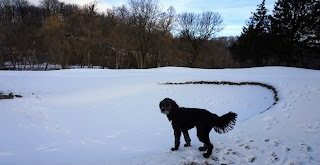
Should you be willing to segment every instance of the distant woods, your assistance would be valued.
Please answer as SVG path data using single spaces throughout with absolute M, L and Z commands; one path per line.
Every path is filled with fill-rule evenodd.
M 40 65 L 44 65 L 44 69 L 49 69 L 50 65 L 57 64 L 62 68 L 68 68 L 72 66 L 122 69 L 129 68 L 151 68 L 165 66 L 175 66 L 209 68 L 218 68 L 275 65 L 298 66 L 316 68 L 320 66 L 312 63 L 319 58 L 319 2 L 315 0 L 299 1 L 291 0 L 285 1 L 279 0 L 276 4 L 272 15 L 268 15 L 267 11 L 264 6 L 264 1 L 258 7 L 257 11 L 250 18 L 239 37 L 215 37 L 224 28 L 223 19 L 219 13 L 208 11 L 197 13 L 188 12 L 184 13 L 176 13 L 174 8 L 163 9 L 155 0 L 129 0 L 128 3 L 103 12 L 98 11 L 96 2 L 81 6 L 60 2 L 56 0 L 42 0 L 37 7 L 26 0 L 0 0 L 0 68 L 10 65 L 14 69 L 36 68 Z
M 320 0 L 278 0 L 275 5 L 271 15 L 268 14 L 268 11 L 265 6 L 265 0 L 263 0 L 256 10 L 249 19 L 236 43 L 231 46 L 230 50 L 234 59 L 239 62 L 243 66 L 257 66 L 274 65 L 295 66 L 307 68 L 320 69 Z
M 97 66 L 101 68 L 113 68 L 117 69 L 128 68 L 146 68 L 168 66 L 205 67 L 209 68 L 218 67 L 226 67 L 226 59 L 228 52 L 226 45 L 229 39 L 215 39 L 214 35 L 222 28 L 222 18 L 218 13 L 208 12 L 201 14 L 189 13 L 177 14 L 174 8 L 162 9 L 155 0 L 130 0 L 127 4 L 102 12 L 97 12 L 97 3 L 91 3 L 81 7 L 73 4 L 66 4 L 57 0 L 42 0 L 39 6 L 34 6 L 25 0 L 5 0 L 0 2 L 0 44 L 1 64 L 6 63 L 14 67 L 23 66 L 31 67 L 40 64 L 58 64 L 63 68 L 76 65 L 82 67 L 88 67 Z M 179 24 L 180 19 L 191 21 Z

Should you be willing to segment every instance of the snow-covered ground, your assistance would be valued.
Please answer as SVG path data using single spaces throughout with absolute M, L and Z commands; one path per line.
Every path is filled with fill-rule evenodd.
M 24 97 L 10 100 L 0 100 L 0 165 L 18 164 L 31 165 L 69 165 L 150 164 L 182 164 L 186 163 L 211 164 L 320 164 L 320 71 L 281 67 L 270 67 L 243 69 L 210 70 L 167 67 L 165 68 L 138 70 L 102 70 L 84 69 L 49 71 L 0 71 L 0 92 L 6 93 L 20 94 Z M 201 144 L 197 138 L 195 129 L 189 131 L 192 140 L 191 147 L 185 148 L 181 146 L 179 150 L 173 152 L 169 149 L 174 145 L 173 131 L 167 117 L 159 112 L 158 102 L 167 97 L 173 98 L 180 106 L 188 107 L 203 108 L 219 115 L 232 111 L 238 113 L 238 118 L 234 130 L 220 135 L 211 130 L 210 137 L 215 148 L 210 158 L 204 159 L 198 148 Z M 278 103 L 265 112 L 274 102 L 272 90 L 257 86 L 199 85 L 160 85 L 166 82 L 184 82 L 187 81 L 227 81 L 242 82 L 247 81 L 260 82 L 272 85 L 278 90 L 279 99 Z

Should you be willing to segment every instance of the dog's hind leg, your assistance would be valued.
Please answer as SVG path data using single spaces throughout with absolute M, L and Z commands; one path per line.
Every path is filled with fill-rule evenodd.
M 204 137 L 199 140 L 202 141 L 204 144 L 204 149 L 205 149 L 208 151 L 202 155 L 206 158 L 210 158 L 208 157 L 212 154 L 213 146 L 211 142 L 210 143 L 209 135 L 206 137 Z
M 208 157 L 212 154 L 213 146 L 208 137 L 208 141 L 207 139 L 204 143 L 206 147 L 207 145 L 207 152 L 202 155 L 206 158 L 210 158 Z
M 191 141 L 190 137 L 188 133 L 188 130 L 185 130 L 181 132 L 183 133 L 186 144 L 185 143 L 184 147 L 188 147 L 191 146 Z
M 199 147 L 200 152 L 201 151 L 206 151 L 207 149 L 207 152 L 202 155 L 206 158 L 210 158 L 209 157 L 212 153 L 213 147 L 212 142 L 211 144 L 209 136 L 210 128 L 209 130 L 204 128 L 198 127 L 197 128 L 197 135 L 200 141 L 204 143 L 204 146 L 203 147 Z
M 202 151 L 206 151 L 208 149 L 206 145 L 204 144 L 203 146 L 199 147 L 199 150 Z

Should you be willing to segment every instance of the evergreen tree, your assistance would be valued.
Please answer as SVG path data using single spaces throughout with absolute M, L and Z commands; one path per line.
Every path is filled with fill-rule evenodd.
M 269 21 L 267 13 L 268 11 L 265 6 L 265 0 L 263 0 L 261 4 L 260 4 L 256 10 L 256 12 L 252 13 L 253 15 L 249 18 L 249 22 L 248 20 L 247 23 L 248 28 L 244 27 L 243 32 L 244 30 L 244 33 L 254 33 L 259 36 L 263 36 L 264 34 L 268 33 L 269 29 Z M 253 31 L 249 31 L 251 30 L 255 30 Z M 251 29 L 250 28 L 251 26 Z
M 267 59 L 269 54 L 270 54 L 267 48 L 268 42 L 270 42 L 266 39 L 268 34 L 270 30 L 270 23 L 269 16 L 267 13 L 268 11 L 265 6 L 265 0 L 263 0 L 256 10 L 256 12 L 252 13 L 252 15 L 246 23 L 247 27 L 243 27 L 243 31 L 240 36 L 237 44 L 232 46 L 231 48 L 231 52 L 233 53 L 235 59 L 239 61 L 240 62 L 244 62 L 245 59 L 249 59 L 253 61 L 257 66 L 262 66 L 263 64 L 263 59 Z
M 301 17 L 302 22 L 301 27 L 302 41 L 304 46 L 309 47 L 314 47 L 312 48 L 320 47 L 320 4 L 319 0 L 307 0 L 307 1 L 303 7 L 302 14 L 302 19 Z
M 303 51 L 308 48 L 312 47 L 316 47 L 319 41 L 319 4 L 318 0 L 279 0 L 275 5 L 273 13 L 272 22 L 272 33 L 276 38 L 280 39 L 281 47 L 279 50 L 278 55 L 281 59 L 285 59 L 287 65 L 297 65 L 297 62 L 303 60 Z

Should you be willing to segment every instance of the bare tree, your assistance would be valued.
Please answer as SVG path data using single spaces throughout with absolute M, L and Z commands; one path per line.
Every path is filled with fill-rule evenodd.
M 49 15 L 53 15 L 58 13 L 60 8 L 60 2 L 57 0 L 44 0 L 40 1 L 40 3 L 41 7 L 45 8 L 47 12 Z
M 198 67 L 198 56 L 201 48 L 205 42 L 206 42 L 213 37 L 216 33 L 220 31 L 224 28 L 222 25 L 223 20 L 220 14 L 213 12 L 207 11 L 209 12 L 204 12 L 199 14 L 193 13 L 184 13 L 179 15 L 179 23 L 180 33 L 181 37 L 185 38 L 187 42 L 188 42 L 192 45 L 192 49 L 191 52 L 193 56 L 193 58 L 192 62 L 194 67 Z
M 65 51 L 66 41 L 64 36 L 65 34 L 65 28 L 66 24 L 58 15 L 55 15 L 47 17 L 46 22 L 42 27 L 40 33 L 44 36 L 43 40 L 48 49 L 48 53 L 51 61 L 61 65 L 64 68 L 68 67 L 67 66 L 67 60 Z
M 128 25 L 132 31 L 133 37 L 135 38 L 137 45 L 137 49 L 141 55 L 142 58 L 140 68 L 147 68 L 147 62 L 146 58 L 148 53 L 150 49 L 156 45 L 157 40 L 157 36 L 160 30 L 170 30 L 172 21 L 168 15 L 169 14 L 163 14 L 159 6 L 155 0 L 130 0 L 128 5 L 124 5 L 118 9 L 117 13 L 124 21 Z M 163 18 L 167 18 L 167 21 L 162 20 Z
M 174 28 L 174 23 L 176 22 L 176 18 L 175 17 L 176 13 L 174 7 L 170 6 L 167 10 L 166 12 L 161 13 L 160 17 L 161 17 L 159 21 L 159 25 L 160 31 L 164 32 L 167 36 Z
M 157 43 L 157 47 L 155 51 L 156 57 L 156 65 L 154 66 L 160 67 L 162 62 L 162 61 L 166 61 L 169 57 L 174 48 L 173 47 L 172 40 L 173 42 L 173 36 L 171 33 L 171 32 L 174 28 L 174 24 L 176 21 L 176 19 L 175 14 L 176 16 L 175 9 L 171 6 L 166 10 L 168 11 L 164 12 L 161 14 L 161 18 L 159 22 L 159 29 L 162 33 Z

